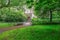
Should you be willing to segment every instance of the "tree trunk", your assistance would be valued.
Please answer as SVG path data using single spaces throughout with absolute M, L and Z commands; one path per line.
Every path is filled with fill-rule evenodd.
M 52 23 L 52 10 L 50 10 L 50 23 Z

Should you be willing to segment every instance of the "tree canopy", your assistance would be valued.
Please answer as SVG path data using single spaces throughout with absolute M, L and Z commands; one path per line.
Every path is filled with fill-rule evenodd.
M 38 17 L 42 18 L 46 17 L 50 19 L 50 22 L 52 22 L 52 16 L 53 18 L 52 13 L 55 11 L 57 11 L 58 13 L 54 13 L 57 14 L 59 13 L 60 8 L 60 0 L 0 0 L 0 11 L 2 7 L 2 9 L 6 8 L 10 9 L 9 8 L 11 9 L 12 8 L 16 8 L 18 10 L 22 9 L 23 11 L 23 5 L 25 5 L 29 8 L 35 7 L 34 8 L 35 13 Z M 3 9 L 3 11 L 4 11 L 4 10 Z

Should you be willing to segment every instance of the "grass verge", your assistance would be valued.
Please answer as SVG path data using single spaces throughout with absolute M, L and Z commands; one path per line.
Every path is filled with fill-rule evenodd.
M 0 28 L 2 28 L 14 26 L 14 23 L 6 23 L 0 22 Z
M 13 30 L 7 31 L 0 34 L 0 40 L 60 40 L 60 25 L 32 25 L 34 26 L 23 27 L 25 28 L 20 28 Z

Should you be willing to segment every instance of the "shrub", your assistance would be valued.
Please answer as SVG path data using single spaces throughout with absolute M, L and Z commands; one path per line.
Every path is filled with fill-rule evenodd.
M 21 22 L 26 21 L 26 18 L 28 17 L 25 16 L 23 11 L 19 10 L 16 12 L 14 10 L 10 10 L 7 8 L 3 9 L 0 11 L 1 12 L 0 15 L 0 21 L 9 22 Z
M 35 25 L 44 24 L 49 23 L 49 18 L 48 20 L 46 19 L 37 18 L 33 18 L 32 20 L 32 24 Z

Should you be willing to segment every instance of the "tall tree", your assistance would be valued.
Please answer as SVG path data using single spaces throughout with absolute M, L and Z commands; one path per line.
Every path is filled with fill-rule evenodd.
M 38 13 L 38 15 L 41 14 L 41 9 L 43 14 L 42 15 L 46 14 L 49 10 L 49 13 L 48 14 L 50 13 L 50 22 L 52 22 L 52 12 L 57 8 L 59 4 L 59 0 L 38 0 L 40 1 L 36 2 L 35 6 L 34 4 L 35 9 Z M 45 14 L 45 12 L 46 12 L 46 13 Z M 48 15 L 47 15 L 47 16 L 48 16 Z

